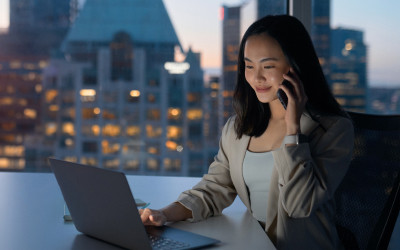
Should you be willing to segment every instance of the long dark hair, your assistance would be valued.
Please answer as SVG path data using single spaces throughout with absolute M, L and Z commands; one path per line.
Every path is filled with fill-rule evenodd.
M 322 114 L 327 114 L 338 115 L 348 117 L 346 112 L 340 106 L 333 96 L 327 83 L 311 40 L 310 36 L 300 21 L 294 17 L 286 15 L 279 15 L 275 16 L 267 16 L 255 22 L 248 28 L 243 37 L 239 48 L 237 80 L 233 98 L 233 106 L 236 113 L 235 128 L 238 138 L 241 138 L 243 134 L 251 136 L 261 136 L 266 129 L 271 115 L 268 103 L 263 103 L 259 102 L 255 93 L 245 78 L 244 46 L 247 40 L 250 36 L 264 33 L 275 39 L 279 43 L 284 54 L 290 65 L 302 81 L 308 100 L 306 106 L 306 110 L 311 113 L 311 109 Z

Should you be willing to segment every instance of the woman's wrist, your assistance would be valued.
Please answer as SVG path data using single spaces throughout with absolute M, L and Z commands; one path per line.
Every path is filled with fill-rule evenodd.
M 291 126 L 287 126 L 286 131 L 286 135 L 295 135 L 301 133 L 300 125 L 293 125 Z

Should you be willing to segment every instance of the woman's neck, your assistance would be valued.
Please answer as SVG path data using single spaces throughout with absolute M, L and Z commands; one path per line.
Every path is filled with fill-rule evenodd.
M 271 120 L 276 120 L 276 121 L 280 120 L 284 120 L 285 118 L 286 111 L 278 99 L 275 100 L 270 102 L 269 105 L 271 113 L 270 121 Z

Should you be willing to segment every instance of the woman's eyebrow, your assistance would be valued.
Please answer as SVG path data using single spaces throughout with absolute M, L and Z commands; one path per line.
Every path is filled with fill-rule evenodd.
M 259 62 L 274 61 L 278 61 L 278 59 L 273 57 L 269 57 L 267 58 L 263 58 L 259 60 Z M 244 60 L 250 62 L 252 62 L 252 60 L 246 57 L 244 57 Z

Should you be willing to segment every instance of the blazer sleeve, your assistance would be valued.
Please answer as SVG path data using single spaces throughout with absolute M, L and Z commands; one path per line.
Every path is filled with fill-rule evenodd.
M 321 128 L 309 136 L 309 143 L 305 143 L 295 146 L 284 146 L 273 152 L 275 167 L 279 176 L 279 194 L 283 209 L 285 210 L 289 217 L 298 218 L 308 217 L 314 211 L 328 201 L 334 199 L 334 194 L 338 186 L 342 180 L 348 168 L 352 155 L 354 140 L 354 131 L 352 123 L 349 119 L 341 117 L 335 121 L 325 130 Z
M 188 220 L 193 222 L 202 220 L 211 216 L 220 215 L 223 209 L 231 205 L 236 197 L 237 193 L 232 182 L 230 172 L 228 152 L 229 145 L 229 141 L 232 136 L 233 130 L 233 118 L 230 118 L 223 129 L 219 144 L 219 149 L 218 153 L 214 158 L 214 162 L 210 165 L 208 173 L 203 176 L 202 180 L 191 189 L 184 192 L 178 197 L 177 201 L 192 211 L 192 219 Z

